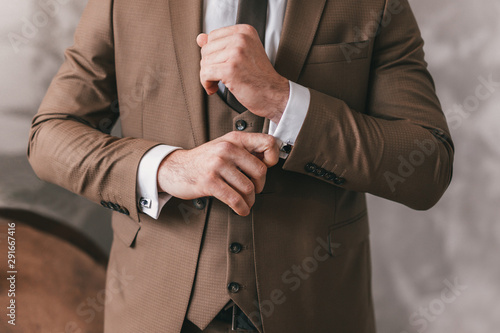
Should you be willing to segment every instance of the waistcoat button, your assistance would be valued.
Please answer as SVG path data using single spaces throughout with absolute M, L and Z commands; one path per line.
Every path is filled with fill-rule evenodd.
M 242 249 L 242 245 L 239 243 L 235 242 L 231 244 L 230 245 L 229 249 L 231 253 L 236 254 L 240 253 Z
M 228 284 L 228 290 L 232 293 L 238 293 L 240 290 L 240 286 L 239 284 L 235 282 L 232 282 Z
M 238 131 L 242 131 L 246 129 L 247 125 L 246 121 L 241 119 L 239 120 L 237 120 L 235 124 L 236 128 Z

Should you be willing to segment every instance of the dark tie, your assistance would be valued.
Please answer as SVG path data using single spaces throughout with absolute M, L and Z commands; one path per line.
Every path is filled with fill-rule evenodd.
M 265 39 L 265 31 L 267 16 L 267 0 L 239 0 L 237 19 L 236 24 L 248 24 L 253 26 L 257 31 L 263 46 Z M 239 113 L 246 111 L 246 109 L 227 88 L 226 88 L 221 97 L 226 101 L 226 103 Z

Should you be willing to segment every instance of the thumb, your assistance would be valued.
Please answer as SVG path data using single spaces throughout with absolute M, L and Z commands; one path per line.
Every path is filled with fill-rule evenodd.
M 207 44 L 208 40 L 208 35 L 204 33 L 202 33 L 197 36 L 196 40 L 199 47 L 202 47 Z
M 233 142 L 245 149 L 249 152 L 253 154 L 263 162 L 267 167 L 271 167 L 277 164 L 279 160 L 279 146 L 275 138 L 270 135 L 262 133 L 240 133 L 236 142 Z

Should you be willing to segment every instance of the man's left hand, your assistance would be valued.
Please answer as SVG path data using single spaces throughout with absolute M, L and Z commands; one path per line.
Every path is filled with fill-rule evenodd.
M 196 41 L 201 48 L 202 59 L 201 63 L 200 80 L 207 93 L 211 95 L 218 91 L 218 81 L 222 81 L 240 103 L 253 113 L 271 120 L 278 124 L 289 99 L 289 81 L 277 73 L 270 62 L 256 30 L 250 25 L 241 24 L 215 30 L 208 34 L 199 34 Z

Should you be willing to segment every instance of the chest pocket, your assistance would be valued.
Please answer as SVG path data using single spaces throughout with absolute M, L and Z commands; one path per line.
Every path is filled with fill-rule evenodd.
M 339 62 L 345 61 L 349 63 L 350 62 L 359 59 L 367 58 L 369 54 L 369 40 L 359 42 L 345 43 L 314 45 L 312 46 L 307 60 L 307 64 L 317 64 Z

